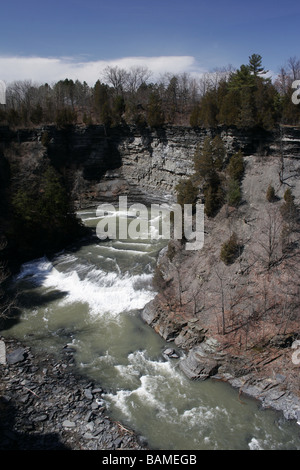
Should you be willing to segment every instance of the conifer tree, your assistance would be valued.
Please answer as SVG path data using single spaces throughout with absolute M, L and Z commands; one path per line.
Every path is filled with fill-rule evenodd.
M 243 154 L 240 149 L 238 152 L 233 155 L 232 156 L 229 162 L 227 169 L 230 178 L 236 180 L 240 182 L 243 176 L 244 172 L 244 163 Z
M 239 93 L 234 90 L 230 90 L 223 98 L 221 102 L 220 107 L 219 113 L 217 117 L 219 124 L 223 125 L 232 126 L 237 125 L 240 111 L 241 102 L 241 98 Z
M 239 206 L 239 205 L 241 201 L 241 191 L 239 182 L 235 179 L 230 179 L 228 184 L 227 199 L 228 204 L 235 207 Z
M 226 154 L 226 152 L 224 144 L 222 139 L 218 133 L 214 138 L 211 143 L 212 153 L 214 166 L 216 170 L 221 170 L 223 167 L 224 162 Z
M 161 100 L 157 91 L 153 91 L 150 96 L 149 99 L 148 107 L 147 112 L 147 121 L 150 127 L 159 127 L 163 125 L 165 120 L 164 114 L 162 108 Z
M 238 256 L 239 254 L 239 246 L 237 237 L 236 233 L 233 233 L 227 241 L 222 245 L 220 255 L 220 259 L 227 265 L 232 264 Z
M 194 166 L 196 178 L 201 179 L 208 180 L 214 171 L 214 165 L 211 139 L 208 135 L 204 140 L 203 147 L 199 146 L 197 148 L 194 155 Z
M 293 226 L 298 220 L 298 209 L 294 201 L 296 199 L 295 198 L 290 188 L 289 188 L 285 191 L 284 196 L 284 201 L 285 201 L 282 205 L 280 209 L 281 214 L 284 220 L 291 226 Z
M 262 65 L 262 57 L 258 54 L 252 54 L 249 58 L 249 67 L 251 74 L 252 72 L 254 76 L 257 76 L 262 74 L 266 74 L 267 72 Z

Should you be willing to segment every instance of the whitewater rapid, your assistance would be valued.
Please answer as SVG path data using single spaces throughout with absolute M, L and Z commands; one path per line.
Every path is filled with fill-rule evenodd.
M 61 300 L 60 305 L 64 305 L 68 303 L 80 303 L 88 305 L 89 311 L 91 315 L 96 316 L 112 315 L 116 317 L 120 314 L 125 311 L 143 308 L 154 296 L 154 292 L 147 287 L 151 283 L 152 275 L 145 273 L 137 275 L 130 275 L 130 273 L 108 272 L 100 268 L 92 267 L 76 261 L 76 257 L 66 258 L 64 255 L 56 258 L 55 262 L 60 266 L 69 263 L 76 263 L 76 268 L 69 271 L 61 272 L 45 257 L 24 264 L 19 275 L 17 276 L 17 280 L 26 279 L 30 278 L 33 283 L 37 286 L 42 286 L 46 289 L 57 289 L 65 293 L 65 297 Z M 136 289 L 135 285 L 144 286 L 144 288 Z

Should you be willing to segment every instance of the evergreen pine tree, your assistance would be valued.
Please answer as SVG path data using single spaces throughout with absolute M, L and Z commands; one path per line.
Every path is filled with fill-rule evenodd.
M 148 107 L 147 112 L 147 121 L 150 127 L 160 127 L 164 125 L 165 120 L 160 97 L 157 91 L 153 91 L 150 96 L 149 99 Z
M 222 139 L 220 135 L 216 135 L 212 141 L 211 144 L 214 167 L 218 170 L 222 170 L 224 163 L 226 152 L 224 144 Z
M 203 147 L 199 146 L 197 148 L 194 155 L 194 163 L 195 175 L 197 179 L 201 179 L 208 180 L 214 171 L 213 151 L 211 142 L 211 138 L 207 136 L 204 140 Z
M 227 265 L 232 264 L 238 256 L 239 254 L 239 246 L 237 237 L 236 233 L 233 233 L 227 241 L 222 245 L 220 255 L 220 259 Z
M 258 54 L 252 54 L 249 58 L 249 68 L 251 73 L 256 76 L 263 74 L 266 74 L 267 72 L 262 65 L 262 57 Z
M 243 176 L 244 172 L 244 163 L 243 154 L 240 149 L 238 152 L 233 155 L 230 159 L 227 169 L 228 174 L 231 179 L 236 180 L 240 182 Z

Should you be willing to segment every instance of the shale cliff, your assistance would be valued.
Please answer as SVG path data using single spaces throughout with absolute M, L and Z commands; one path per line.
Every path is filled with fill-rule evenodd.
M 226 147 L 228 157 L 240 149 L 247 155 L 269 156 L 277 154 L 292 155 L 296 156 L 300 154 L 300 132 L 299 128 L 285 127 L 269 132 L 260 129 L 250 130 L 243 130 L 235 128 L 223 128 L 209 129 L 171 126 L 155 129 L 124 126 L 107 129 L 103 126 L 93 126 L 83 127 L 77 126 L 59 129 L 55 126 L 48 126 L 37 129 L 22 129 L 13 131 L 5 127 L 0 127 L 0 152 L 5 154 L 12 145 L 18 146 L 29 163 L 31 154 L 39 154 L 40 158 L 48 158 L 55 167 L 63 174 L 75 201 L 77 208 L 96 204 L 105 200 L 116 200 L 119 195 L 127 194 L 130 199 L 140 202 L 148 200 L 147 202 L 176 200 L 175 187 L 178 182 L 193 173 L 193 158 L 196 147 L 202 144 L 206 136 L 220 135 Z
M 153 202 L 176 200 L 175 187 L 179 181 L 191 175 L 193 171 L 193 158 L 196 147 L 202 144 L 207 135 L 214 137 L 216 133 L 220 134 L 226 147 L 228 157 L 240 149 L 247 155 L 259 154 L 268 155 L 282 151 L 287 155 L 300 153 L 300 130 L 295 128 L 285 128 L 272 133 L 260 130 L 243 131 L 233 128 L 222 128 L 211 130 L 180 127 L 169 127 L 157 129 L 126 127 L 113 128 L 108 131 L 102 126 L 93 126 L 86 128 L 75 128 L 68 131 L 50 128 L 40 132 L 48 132 L 49 136 L 48 155 L 55 165 L 63 166 L 69 171 L 73 187 L 73 194 L 77 207 L 82 207 L 106 200 L 116 200 L 119 195 L 127 194 L 129 199 L 140 202 L 144 201 Z

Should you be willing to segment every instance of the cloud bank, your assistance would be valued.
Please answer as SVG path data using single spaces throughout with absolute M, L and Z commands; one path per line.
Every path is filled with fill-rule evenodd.
M 18 57 L 0 56 L 0 79 L 6 82 L 6 84 L 19 80 L 30 80 L 34 83 L 41 84 L 46 83 L 51 84 L 66 78 L 76 80 L 85 81 L 92 87 L 99 78 L 100 80 L 104 69 L 108 66 L 116 66 L 127 69 L 137 66 L 147 67 L 153 74 L 151 78 L 152 80 L 167 72 L 177 74 L 185 72 L 190 73 L 200 73 L 204 71 L 199 69 L 193 56 L 169 56 L 147 57 L 127 57 L 113 60 L 85 61 L 79 59 L 59 57 L 60 58 L 28 57 Z

